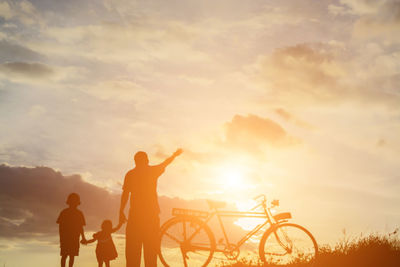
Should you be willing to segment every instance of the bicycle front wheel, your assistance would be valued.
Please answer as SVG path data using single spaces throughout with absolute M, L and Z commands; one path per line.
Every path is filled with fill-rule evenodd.
M 215 248 L 215 239 L 209 227 L 202 221 L 194 217 L 187 217 L 183 216 L 174 218 L 164 224 L 161 229 L 160 250 L 160 259 L 164 266 L 178 266 L 189 267 L 193 266 L 200 267 L 200 266 L 204 267 L 208 265 L 212 258 Z
M 260 242 L 259 253 L 262 261 L 267 264 L 283 265 L 291 263 L 302 262 L 310 262 L 314 260 L 318 252 L 318 247 L 315 239 L 309 231 L 303 227 L 299 225 L 291 223 L 284 223 L 273 226 L 265 232 Z

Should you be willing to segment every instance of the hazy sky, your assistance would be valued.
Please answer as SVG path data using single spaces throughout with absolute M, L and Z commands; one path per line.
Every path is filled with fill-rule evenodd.
M 124 174 L 133 166 L 133 154 L 140 149 L 149 152 L 151 163 L 158 163 L 180 146 L 186 151 L 168 170 L 159 183 L 159 195 L 189 199 L 210 198 L 239 202 L 261 193 L 281 200 L 283 210 L 291 210 L 296 221 L 308 227 L 322 243 L 338 239 L 343 228 L 352 233 L 376 231 L 389 232 L 399 226 L 400 184 L 400 34 L 400 2 L 395 0 L 313 0 L 236 0 L 134 1 L 130 0 L 72 1 L 39 0 L 35 1 L 0 1 L 0 162 L 15 166 L 47 166 L 67 174 L 79 173 L 86 181 L 119 194 Z M 44 245 L 38 255 L 49 253 Z

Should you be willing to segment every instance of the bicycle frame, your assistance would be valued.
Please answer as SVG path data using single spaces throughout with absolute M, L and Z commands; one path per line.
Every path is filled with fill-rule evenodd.
M 240 247 L 253 236 L 260 232 L 262 235 L 259 245 L 259 255 L 261 260 L 266 263 L 271 261 L 270 257 L 284 257 L 288 256 L 287 260 L 302 254 L 293 250 L 294 245 L 297 241 L 293 239 L 287 234 L 285 229 L 296 229 L 297 233 L 302 233 L 307 246 L 304 251 L 309 259 L 313 259 L 318 253 L 318 247 L 315 239 L 308 230 L 301 226 L 287 221 L 292 218 L 290 212 L 283 212 L 272 215 L 271 210 L 275 207 L 279 206 L 279 201 L 274 199 L 268 207 L 265 195 L 261 195 L 255 199 L 263 198 L 260 203 L 248 211 L 235 211 L 219 210 L 223 206 L 217 201 L 208 201 L 210 211 L 175 208 L 172 211 L 173 218 L 165 222 L 161 230 L 161 239 L 164 235 L 179 245 L 173 248 L 180 248 L 185 266 L 187 266 L 186 261 L 190 257 L 188 253 L 196 253 L 202 255 L 201 251 L 210 253 L 204 254 L 205 258 L 205 267 L 210 261 L 214 252 L 218 252 L 222 253 L 230 260 L 236 259 L 240 253 Z M 223 217 L 248 218 L 255 218 L 262 219 L 254 228 L 247 232 L 235 243 L 231 243 L 223 221 Z M 217 243 L 212 228 L 209 227 L 209 222 L 216 216 L 223 236 Z M 271 235 L 273 239 L 284 250 L 274 250 L 268 241 Z M 167 232 L 169 228 L 176 225 L 179 227 L 170 229 L 178 229 L 183 239 Z M 161 260 L 165 266 L 169 266 L 164 259 L 164 253 L 159 252 Z M 190 235 L 187 230 L 186 223 L 191 223 L 190 226 Z M 205 235 L 206 240 L 200 239 Z M 201 231 L 205 232 L 198 236 Z M 182 227 L 177 225 L 182 223 Z M 196 236 L 201 237 L 196 240 Z
M 266 204 L 265 198 L 264 201 L 251 209 L 251 210 L 255 210 L 262 206 L 264 211 L 265 212 L 255 212 L 249 211 L 251 212 L 231 211 L 221 211 L 216 208 L 210 213 L 208 215 L 203 221 L 206 225 L 214 216 L 217 216 L 218 220 L 224 236 L 227 247 L 228 249 L 232 245 L 239 247 L 245 243 L 249 238 L 255 234 L 268 224 L 270 224 L 270 227 L 277 223 L 274 219 L 269 209 Z M 230 243 L 227 235 L 225 229 L 224 225 L 222 221 L 222 217 L 250 218 L 262 218 L 266 220 L 258 225 L 248 232 L 235 244 Z M 202 229 L 199 228 L 189 237 L 187 241 L 190 242 L 195 235 Z M 226 250 L 216 248 L 215 251 L 218 252 L 226 252 Z M 198 249 L 203 249 L 200 247 L 195 247 Z

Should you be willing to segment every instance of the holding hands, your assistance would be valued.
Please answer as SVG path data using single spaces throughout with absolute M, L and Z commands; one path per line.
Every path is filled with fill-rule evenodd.
M 125 215 L 123 211 L 121 211 L 120 214 L 119 218 L 119 222 L 118 225 L 121 225 L 125 223 L 126 222 L 127 222 L 126 216 Z

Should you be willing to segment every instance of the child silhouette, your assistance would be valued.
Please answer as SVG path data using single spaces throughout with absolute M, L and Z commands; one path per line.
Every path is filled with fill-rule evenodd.
M 98 267 L 102 267 L 104 262 L 106 267 L 110 267 L 110 261 L 116 259 L 118 255 L 114 244 L 112 238 L 111 234 L 119 230 L 124 222 L 124 221 L 120 222 L 115 228 L 112 228 L 112 222 L 109 220 L 104 220 L 101 226 L 101 231 L 97 232 L 98 233 L 93 234 L 93 239 L 87 240 L 88 241 L 82 240 L 83 244 L 93 243 L 97 240 L 96 252 L 96 256 L 98 263 Z
M 76 208 L 80 203 L 80 199 L 79 195 L 75 193 L 71 193 L 68 197 L 66 202 L 69 206 L 69 207 L 61 211 L 58 218 L 56 222 L 59 224 L 60 247 L 61 249 L 60 256 L 61 254 L 61 267 L 65 267 L 67 257 L 69 256 L 69 267 L 72 267 L 74 263 L 74 257 L 79 255 L 79 239 L 81 235 L 82 241 L 86 241 L 84 234 L 83 226 L 85 225 L 85 219 L 83 213 Z

